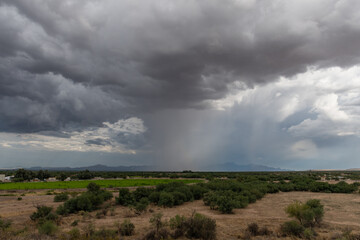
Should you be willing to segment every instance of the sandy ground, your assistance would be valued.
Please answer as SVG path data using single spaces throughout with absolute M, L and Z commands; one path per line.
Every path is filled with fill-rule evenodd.
M 99 219 L 95 218 L 96 212 L 83 216 L 79 215 L 73 215 L 63 218 L 61 227 L 65 232 L 72 228 L 70 224 L 75 220 L 79 220 L 78 229 L 85 229 L 89 224 L 93 224 L 98 230 L 103 227 L 108 228 L 114 228 L 115 222 L 121 222 L 125 219 L 130 219 L 135 225 L 136 235 L 125 239 L 140 239 L 151 227 L 149 220 L 154 213 L 160 212 L 164 215 L 163 219 L 168 220 L 178 214 L 189 216 L 195 211 L 215 219 L 217 224 L 217 239 L 241 239 L 246 228 L 249 223 L 256 222 L 260 227 L 265 226 L 276 233 L 280 225 L 284 222 L 289 220 L 284 211 L 286 206 L 296 200 L 303 201 L 314 198 L 321 200 L 325 207 L 325 213 L 323 225 L 317 231 L 320 235 L 319 239 L 329 239 L 332 234 L 339 233 L 349 228 L 356 232 L 360 232 L 360 194 L 335 194 L 300 192 L 269 194 L 262 199 L 244 209 L 236 209 L 233 214 L 222 214 L 216 211 L 211 210 L 200 201 L 196 201 L 173 208 L 163 208 L 151 206 L 149 211 L 141 215 L 137 215 L 127 208 L 119 206 L 115 206 L 115 215 L 111 217 L 110 210 L 106 217 Z M 30 214 L 35 211 L 37 205 L 46 205 L 55 207 L 62 203 L 53 203 L 54 195 L 44 195 L 44 192 L 37 192 L 24 195 L 21 201 L 16 200 L 18 196 L 0 196 L 0 215 L 5 218 L 12 220 L 14 227 L 20 228 L 27 224 L 32 224 L 29 218 Z M 262 239 L 278 239 L 274 236 L 273 238 L 268 237 Z

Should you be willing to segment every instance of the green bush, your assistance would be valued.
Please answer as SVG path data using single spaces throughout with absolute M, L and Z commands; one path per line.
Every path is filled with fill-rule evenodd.
M 283 234 L 287 236 L 294 236 L 301 237 L 304 231 L 304 227 L 299 223 L 297 221 L 291 220 L 293 221 L 289 221 L 282 224 L 280 229 Z
M 174 198 L 172 194 L 167 192 L 161 192 L 159 198 L 158 205 L 166 207 L 173 207 L 174 205 Z
M 187 229 L 187 220 L 184 216 L 176 215 L 176 216 L 170 219 L 170 225 L 171 229 L 175 230 L 173 237 L 176 238 L 182 237 L 185 233 Z
M 48 235 L 53 236 L 56 232 L 58 228 L 57 227 L 54 222 L 50 221 L 47 221 L 45 222 L 38 227 L 38 229 L 39 233 Z
M 121 235 L 124 236 L 132 236 L 134 233 L 135 228 L 134 224 L 129 221 L 131 220 L 124 220 L 124 222 L 120 225 L 120 229 L 119 230 Z
M 146 211 L 147 208 L 149 204 L 149 202 L 147 198 L 143 198 L 135 205 L 135 209 L 138 214 L 142 213 L 142 212 Z
M 83 193 L 79 196 L 72 198 L 68 200 L 62 205 L 61 205 L 57 208 L 56 212 L 61 215 L 65 215 L 71 213 L 75 213 L 81 211 L 92 211 L 97 209 L 103 202 L 108 200 L 112 198 L 113 196 L 111 192 L 104 190 L 100 190 L 96 184 L 91 182 L 88 186 L 88 191 L 84 193 Z
M 312 227 L 316 224 L 320 224 L 324 214 L 324 210 L 323 206 L 320 202 L 320 200 L 314 199 L 310 199 L 312 200 L 308 200 L 305 204 L 297 201 L 287 206 L 286 211 L 290 217 L 295 217 L 300 223 L 302 225 L 306 227 Z
M 35 221 L 40 219 L 44 219 L 51 213 L 52 209 L 52 207 L 49 207 L 41 205 L 36 207 L 37 209 L 37 211 L 33 213 L 30 217 L 31 220 Z
M 119 196 L 120 197 L 116 198 L 116 203 L 120 205 L 127 206 L 133 205 L 135 201 L 134 197 L 133 196 L 130 192 L 129 189 L 123 188 L 119 190 Z
M 60 193 L 56 195 L 55 194 L 54 201 L 55 202 L 63 202 L 68 200 L 69 198 L 68 194 L 66 193 Z

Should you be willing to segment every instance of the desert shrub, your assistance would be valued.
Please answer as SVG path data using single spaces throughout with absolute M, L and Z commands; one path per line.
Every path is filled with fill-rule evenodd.
M 314 231 L 310 228 L 306 228 L 303 233 L 303 237 L 308 240 L 310 240 L 315 239 L 316 235 Z
M 140 187 L 136 189 L 133 193 L 133 194 L 135 201 L 139 202 L 142 198 L 149 198 L 150 194 L 154 192 L 154 190 L 150 188 Z
M 94 231 L 91 236 L 93 237 L 89 239 L 116 239 L 117 235 L 117 231 L 116 230 L 101 228 L 103 229 L 97 230 L 99 231 Z
M 162 216 L 164 216 L 160 213 L 156 213 L 158 214 L 154 214 L 150 219 L 150 223 L 155 227 L 157 233 L 165 224 L 162 220 Z
M 33 213 L 30 217 L 30 219 L 34 221 L 43 220 L 56 220 L 53 218 L 56 218 L 54 214 L 52 212 L 52 207 L 42 206 L 44 205 L 40 205 L 35 208 L 37 208 L 36 212 Z
M 0 229 L 3 230 L 4 230 L 10 227 L 12 223 L 10 220 L 8 220 L 2 219 L 0 216 Z
M 202 187 L 199 185 L 194 185 L 190 186 L 190 189 L 195 200 L 199 200 L 199 199 L 203 198 L 204 194 L 208 191 L 206 188 Z
M 119 196 L 120 197 L 116 198 L 116 203 L 120 205 L 127 206 L 133 205 L 135 201 L 134 197 L 133 196 L 130 192 L 129 189 L 123 188 L 119 190 Z
M 253 236 L 257 236 L 259 233 L 259 227 L 257 223 L 250 223 L 252 224 L 248 224 L 247 229 L 248 232 Z
M 108 200 L 112 198 L 112 193 L 108 191 L 104 190 L 100 190 L 96 184 L 91 182 L 88 186 L 88 191 L 76 197 L 72 198 L 68 200 L 62 205 L 61 205 L 57 208 L 56 212 L 61 215 L 65 215 L 71 213 L 75 213 L 81 211 L 92 211 L 98 208 L 103 202 Z
M 312 200 L 308 200 L 305 204 L 297 201 L 287 206 L 286 211 L 290 217 L 295 217 L 300 223 L 302 225 L 306 227 L 312 227 L 316 224 L 320 223 L 324 214 L 324 211 L 323 206 L 320 202 L 320 200 L 314 199 L 310 199 Z
M 68 194 L 66 193 L 60 193 L 56 195 L 55 194 L 54 201 L 55 202 L 63 202 L 68 200 L 69 198 Z
M 80 220 L 74 220 L 71 224 L 71 226 L 77 226 L 79 221 Z
M 147 198 L 143 198 L 137 203 L 136 203 L 135 207 L 135 211 L 139 214 L 145 211 L 146 211 L 147 208 L 149 204 L 149 202 Z
M 151 202 L 157 204 L 159 200 L 160 196 L 160 192 L 152 192 L 149 196 L 150 203 Z
M 52 235 L 51 236 L 55 234 L 58 228 L 57 227 L 55 223 L 51 221 L 45 221 L 44 223 L 38 226 L 38 229 L 39 233 L 48 235 Z
M 187 227 L 187 220 L 184 216 L 176 215 L 176 216 L 170 219 L 170 226 L 174 231 L 173 237 L 176 238 L 183 236 L 185 234 Z
M 159 198 L 158 205 L 166 207 L 173 207 L 174 205 L 174 198 L 172 194 L 167 192 L 161 192 Z
M 97 184 L 93 182 L 90 182 L 87 186 L 87 190 L 90 192 L 98 192 L 100 190 L 100 186 Z
M 189 238 L 198 238 L 206 240 L 211 240 L 216 238 L 216 221 L 203 215 L 196 213 L 195 213 L 188 219 L 187 224 L 187 229 L 186 236 Z
M 219 196 L 217 199 L 218 210 L 222 212 L 227 214 L 232 213 L 232 210 L 236 207 L 236 203 L 234 199 L 229 195 L 222 195 L 224 196 Z
M 293 221 L 289 221 L 282 224 L 280 229 L 283 234 L 287 236 L 294 236 L 301 237 L 304 231 L 304 227 L 299 223 L 297 221 L 291 220 Z
M 167 229 L 163 228 L 158 231 L 154 230 L 149 231 L 144 237 L 143 240 L 160 240 L 169 239 L 170 235 L 170 234 Z
M 78 228 L 74 228 L 72 229 L 68 232 L 69 238 L 71 240 L 76 240 L 80 238 L 81 234 L 80 235 L 80 230 Z
M 135 228 L 134 224 L 129 221 L 131 220 L 124 220 L 123 224 L 122 222 L 119 229 L 121 235 L 124 236 L 132 236 L 134 233 Z

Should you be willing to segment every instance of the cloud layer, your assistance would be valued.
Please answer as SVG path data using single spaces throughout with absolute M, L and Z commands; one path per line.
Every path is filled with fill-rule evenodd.
M 359 80 L 360 40 L 360 2 L 341 0 L 300 1 L 292 0 L 259 1 L 255 0 L 191 1 L 92 0 L 79 1 L 35 0 L 30 2 L 18 0 L 1 0 L 0 6 L 0 130 L 4 144 L 22 142 L 24 136 L 31 136 L 31 140 L 56 143 L 59 139 L 58 149 L 72 151 L 79 146 L 87 151 L 128 151 L 148 151 L 153 153 L 150 158 L 163 162 L 172 159 L 171 164 L 197 161 L 202 162 L 215 149 L 219 151 L 218 158 L 236 158 L 251 161 L 265 158 L 253 153 L 258 148 L 275 157 L 288 156 L 280 150 L 270 154 L 262 137 L 268 141 L 272 138 L 278 139 L 275 145 L 292 142 L 288 150 L 308 147 L 313 152 L 328 138 L 358 137 L 359 109 L 358 84 Z M 100 129 L 110 129 L 117 124 L 135 119 L 142 130 L 131 140 L 120 134 L 97 138 Z M 65 132 L 77 143 L 63 142 L 64 138 L 53 136 Z M 176 144 L 186 139 L 198 139 L 194 146 Z M 264 124 L 273 123 L 275 134 L 260 127 Z M 233 123 L 234 131 L 222 127 L 225 121 Z M 209 144 L 201 144 L 204 132 Z M 252 145 L 249 149 L 248 141 L 240 135 L 248 136 Z M 44 136 L 44 132 L 52 132 L 52 136 Z M 214 120 L 205 123 L 209 117 Z M 175 128 L 172 121 L 177 121 Z

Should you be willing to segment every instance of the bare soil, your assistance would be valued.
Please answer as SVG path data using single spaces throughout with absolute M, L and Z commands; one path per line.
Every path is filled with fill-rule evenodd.
M 89 224 L 93 224 L 97 229 L 106 228 L 115 228 L 116 223 L 120 223 L 126 219 L 130 219 L 135 226 L 136 235 L 124 239 L 141 239 L 151 228 L 149 221 L 153 214 L 159 212 L 163 213 L 163 219 L 168 220 L 177 214 L 189 216 L 195 211 L 205 215 L 216 220 L 217 226 L 217 239 L 241 239 L 244 235 L 245 230 L 248 224 L 255 222 L 261 227 L 265 226 L 274 232 L 274 236 L 259 237 L 255 239 L 276 239 L 280 238 L 277 234 L 280 224 L 291 219 L 283 212 L 286 206 L 296 200 L 304 202 L 311 198 L 320 199 L 325 208 L 324 220 L 322 226 L 316 230 L 319 234 L 319 239 L 329 239 L 332 235 L 346 230 L 351 229 L 356 233 L 360 233 L 360 194 L 336 194 L 301 192 L 292 192 L 288 193 L 267 194 L 264 198 L 249 206 L 243 209 L 234 210 L 234 214 L 222 214 L 215 210 L 211 210 L 200 201 L 190 202 L 174 208 L 162 208 L 155 206 L 151 206 L 147 212 L 140 215 L 137 215 L 127 207 L 115 206 L 115 215 L 111 216 L 109 209 L 107 216 L 99 219 L 95 217 L 97 211 L 87 214 L 77 214 L 62 218 L 61 230 L 68 231 L 72 228 L 71 224 L 74 220 L 78 220 L 78 228 L 84 231 Z M 44 195 L 44 191 L 40 191 L 33 193 L 29 193 L 22 197 L 22 200 L 17 200 L 18 196 L 0 196 L 0 216 L 12 220 L 14 228 L 21 228 L 25 225 L 34 226 L 29 217 L 36 209 L 36 205 L 44 205 L 51 206 L 55 208 L 62 203 L 53 203 L 54 195 Z

